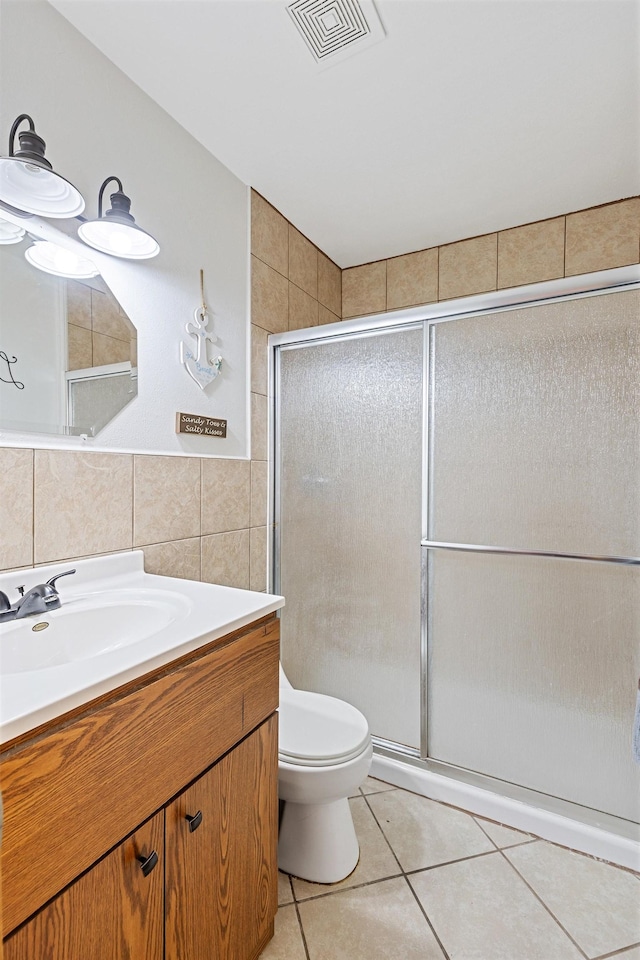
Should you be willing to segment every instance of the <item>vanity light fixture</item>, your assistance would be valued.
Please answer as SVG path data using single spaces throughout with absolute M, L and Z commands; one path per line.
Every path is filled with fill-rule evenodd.
M 25 250 L 25 257 L 27 261 L 37 268 L 47 273 L 72 279 L 87 279 L 97 276 L 99 272 L 93 262 L 60 245 L 50 241 L 35 241 L 30 247 Z
M 21 215 L 37 215 L 52 218 L 71 218 L 81 214 L 86 204 L 81 194 L 68 180 L 53 171 L 51 163 L 45 158 L 45 141 L 36 133 L 33 120 L 28 114 L 21 114 L 14 122 L 10 131 L 8 156 L 0 158 L 0 200 L 14 213 Z M 24 121 L 28 121 L 29 129 L 18 133 L 19 149 L 14 151 L 15 138 L 19 125 Z
M 108 177 L 100 188 L 98 202 L 98 219 L 83 222 L 78 230 L 79 237 L 86 243 L 101 252 L 128 259 L 148 259 L 156 256 L 159 252 L 159 245 L 154 238 L 139 227 L 130 213 L 131 200 L 124 194 L 121 181 L 116 177 Z M 112 207 L 102 216 L 102 201 L 105 188 L 113 180 L 118 186 L 118 190 L 110 196 Z
M 21 242 L 21 241 L 25 235 L 25 230 L 11 222 L 0 218 L 0 244 L 13 244 Z

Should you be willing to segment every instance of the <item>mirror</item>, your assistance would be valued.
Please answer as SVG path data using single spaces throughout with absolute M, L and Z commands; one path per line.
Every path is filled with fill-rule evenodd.
M 47 274 L 29 264 L 24 257 L 25 243 L 2 245 L 0 256 L 0 429 L 53 434 L 94 436 L 137 396 L 137 335 L 135 327 L 101 277 L 78 281 Z

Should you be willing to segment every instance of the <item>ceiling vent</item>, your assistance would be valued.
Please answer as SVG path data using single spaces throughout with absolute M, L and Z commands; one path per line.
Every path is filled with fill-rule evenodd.
M 317 63 L 323 65 L 331 65 L 377 43 L 386 36 L 372 0 L 295 0 L 287 8 L 290 15 Z

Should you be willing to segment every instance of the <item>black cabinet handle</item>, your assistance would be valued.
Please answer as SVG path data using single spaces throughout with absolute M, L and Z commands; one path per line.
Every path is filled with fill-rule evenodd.
M 152 851 L 146 858 L 143 854 L 136 857 L 139 862 L 144 876 L 148 876 L 156 866 L 158 862 L 158 856 L 156 851 Z
M 199 809 L 194 815 L 186 815 L 186 819 L 188 822 L 190 832 L 194 832 L 200 825 L 202 821 L 202 813 Z

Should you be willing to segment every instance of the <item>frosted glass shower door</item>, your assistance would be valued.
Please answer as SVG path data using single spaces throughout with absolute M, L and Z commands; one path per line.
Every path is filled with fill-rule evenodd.
M 417 749 L 420 742 L 420 553 L 422 490 L 423 327 L 411 327 L 279 347 L 277 354 L 277 535 L 279 566 L 276 588 L 287 598 L 282 614 L 282 660 L 295 686 L 337 696 L 355 704 L 366 716 L 373 734 Z
M 640 551 L 640 292 L 628 291 L 541 305 L 433 325 L 430 346 L 430 507 L 425 567 L 428 592 L 428 754 L 432 758 L 636 822 L 640 819 L 640 775 L 631 758 L 631 731 L 640 663 L 640 566 L 633 563 Z

